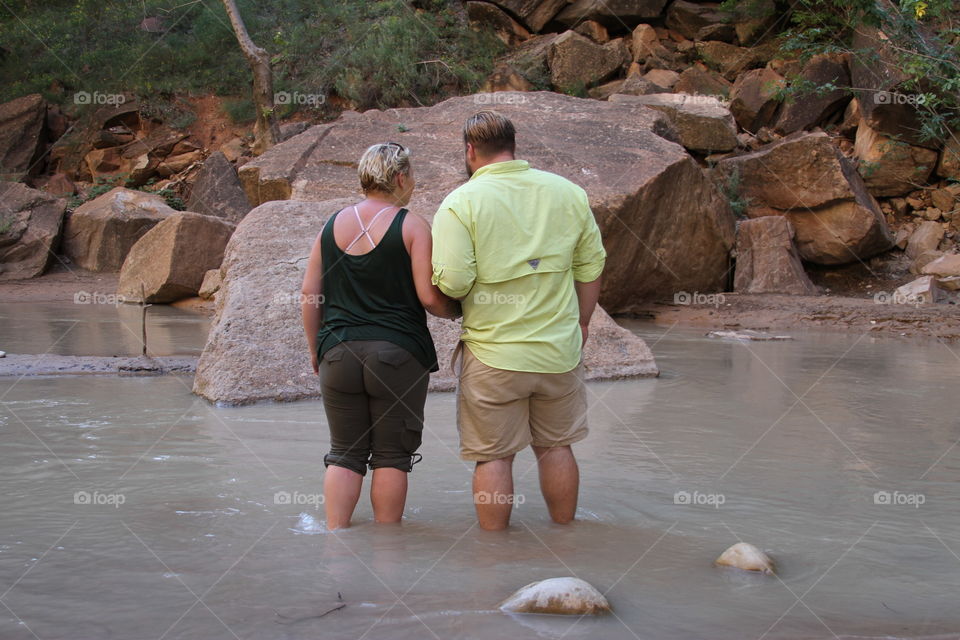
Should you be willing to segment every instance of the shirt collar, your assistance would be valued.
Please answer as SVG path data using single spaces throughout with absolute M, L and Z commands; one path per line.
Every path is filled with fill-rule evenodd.
M 514 160 L 498 162 L 486 165 L 476 170 L 470 178 L 472 180 L 480 176 L 488 174 L 497 174 L 514 172 L 519 171 L 523 171 L 529 169 L 529 164 L 527 160 Z

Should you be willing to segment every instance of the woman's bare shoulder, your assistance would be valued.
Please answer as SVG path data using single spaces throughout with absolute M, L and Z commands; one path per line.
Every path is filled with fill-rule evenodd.
M 430 224 L 423 217 L 418 214 L 408 211 L 403 223 L 403 232 L 405 236 L 410 233 L 411 237 L 424 234 L 430 234 L 431 230 Z

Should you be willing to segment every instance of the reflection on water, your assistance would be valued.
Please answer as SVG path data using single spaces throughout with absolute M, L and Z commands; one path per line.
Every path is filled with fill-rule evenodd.
M 707 339 L 702 332 L 635 323 L 628 326 L 649 340 L 663 372 L 662 378 L 590 384 L 592 436 L 576 446 L 583 480 L 578 523 L 567 527 L 549 524 L 531 454 L 523 451 L 516 463 L 517 490 L 525 496 L 507 533 L 476 530 L 470 499 L 470 467 L 456 457 L 453 395 L 429 396 L 423 460 L 413 472 L 405 522 L 398 526 L 374 526 L 368 502 L 360 503 L 354 529 L 327 533 L 319 500 L 327 435 L 321 402 L 215 408 L 190 394 L 190 378 L 46 378 L 1 381 L 0 601 L 0 639 L 43 638 L 511 638 L 832 638 L 836 635 L 923 637 L 960 631 L 956 594 L 960 586 L 959 423 L 955 405 L 957 355 L 940 344 L 797 332 L 793 342 L 745 344 Z M 495 606 L 515 589 L 539 578 L 578 575 L 607 593 L 617 615 L 598 619 L 503 615 Z M 759 545 L 779 561 L 779 579 L 713 568 L 713 558 L 739 538 Z
M 48 353 L 62 355 L 135 356 L 141 354 L 141 307 L 133 304 L 83 304 L 48 302 L 24 302 L 20 303 L 4 303 L 0 308 L 0 349 L 9 353 L 28 354 Z M 209 319 L 201 313 L 187 311 L 165 305 L 152 305 L 147 308 L 147 342 L 149 355 L 199 355 L 203 349 L 209 325 Z

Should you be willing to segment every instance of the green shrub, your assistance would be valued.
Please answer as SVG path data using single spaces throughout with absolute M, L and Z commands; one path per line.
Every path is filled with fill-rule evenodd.
M 251 75 L 220 1 L 186 2 L 179 0 L 141 0 L 137 2 L 103 2 L 99 0 L 7 0 L 7 10 L 0 13 L 0 75 L 6 79 L 0 86 L 0 102 L 38 91 L 52 101 L 74 107 L 75 92 L 134 94 L 174 113 L 163 113 L 180 126 L 189 121 L 171 96 L 200 93 L 249 98 Z M 238 5 L 253 40 L 271 54 L 275 90 L 325 96 L 335 91 L 361 108 L 429 104 L 449 94 L 474 91 L 490 71 L 502 44 L 489 34 L 475 32 L 466 22 L 458 0 L 420 0 L 415 4 L 401 0 L 358 2 L 351 0 L 238 0 Z M 253 116 L 240 99 L 227 108 L 232 118 L 243 123 Z M 164 21 L 161 33 L 150 33 L 140 28 L 142 20 L 158 16 Z M 288 115 L 304 106 L 295 104 L 278 109 L 279 115 Z
M 742 195 L 741 188 L 741 175 L 738 167 L 733 167 L 731 171 L 724 180 L 721 185 L 721 190 L 727 199 L 734 214 L 737 219 L 747 219 L 746 211 L 749 205 L 749 200 Z
M 784 53 L 806 59 L 818 53 L 848 53 L 864 61 L 882 64 L 877 51 L 872 49 L 858 50 L 853 47 L 853 34 L 861 28 L 880 28 L 888 39 L 894 67 L 908 77 L 898 89 L 923 97 L 919 109 L 922 139 L 942 140 L 954 129 L 960 128 L 960 11 L 953 0 L 900 0 L 899 5 L 893 2 L 881 3 L 874 0 L 796 0 L 790 26 L 786 32 L 782 48 Z M 786 92 L 800 93 L 833 90 L 835 86 L 810 87 L 797 84 Z
M 256 108 L 251 98 L 228 98 L 223 101 L 222 106 L 230 119 L 236 124 L 245 124 L 252 123 L 256 118 Z

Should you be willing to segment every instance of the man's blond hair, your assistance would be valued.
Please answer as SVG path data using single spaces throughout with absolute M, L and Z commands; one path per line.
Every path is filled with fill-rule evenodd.
M 506 117 L 492 110 L 484 110 L 477 113 L 467 119 L 463 131 L 465 143 L 470 143 L 480 155 L 490 156 L 507 151 L 515 154 L 515 129 L 513 123 Z
M 371 145 L 363 154 L 358 165 L 358 173 L 362 189 L 366 193 L 372 191 L 391 193 L 396 189 L 396 176 L 401 175 L 410 175 L 410 153 L 408 149 L 398 143 L 391 142 Z

